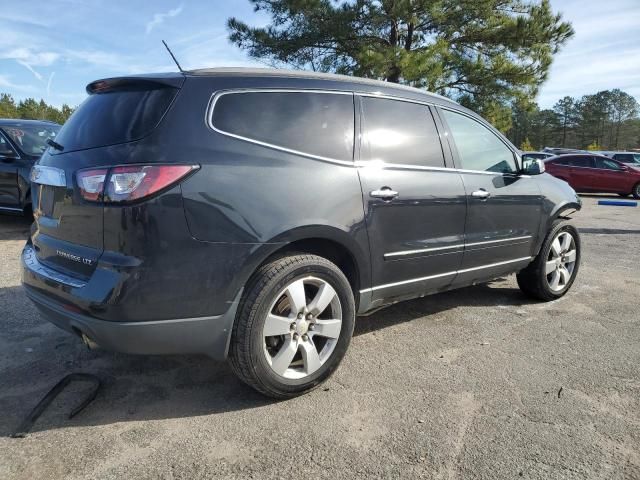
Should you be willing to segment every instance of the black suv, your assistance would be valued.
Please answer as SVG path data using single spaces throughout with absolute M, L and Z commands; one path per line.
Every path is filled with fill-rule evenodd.
M 23 283 L 30 298 L 54 324 L 82 336 L 86 343 L 124 352 L 148 354 L 203 353 L 220 360 L 228 358 L 238 377 L 265 394 L 281 398 L 294 396 L 317 386 L 337 368 L 349 345 L 356 317 L 395 302 L 486 281 L 515 272 L 524 293 L 543 300 L 554 300 L 567 292 L 576 276 L 580 259 L 579 233 L 564 217 L 582 205 L 568 184 L 543 173 L 540 160 L 523 171 L 516 149 L 483 119 L 450 100 L 412 88 L 356 78 L 273 70 L 214 69 L 98 80 L 87 87 L 89 97 L 62 128 L 56 140 L 33 169 L 35 222 L 23 255 Z
M 31 210 L 31 197 L 29 175 L 31 168 L 36 160 L 40 157 L 47 147 L 47 140 L 54 139 L 60 128 L 58 124 L 46 121 L 28 120 L 0 119 L 0 212 L 21 214 Z

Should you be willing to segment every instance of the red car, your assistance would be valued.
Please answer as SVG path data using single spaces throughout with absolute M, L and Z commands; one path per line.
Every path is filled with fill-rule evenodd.
M 588 154 L 564 154 L 544 160 L 546 172 L 569 183 L 577 192 L 609 193 L 616 193 L 622 196 L 632 195 L 640 200 L 640 169 L 620 162 L 605 156 Z

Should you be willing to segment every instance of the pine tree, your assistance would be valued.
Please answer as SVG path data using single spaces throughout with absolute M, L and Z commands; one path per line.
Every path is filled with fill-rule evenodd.
M 257 11 L 263 11 L 271 17 L 271 23 L 264 27 L 252 27 L 236 18 L 229 19 L 230 40 L 253 57 L 279 65 L 352 75 L 405 83 L 452 96 L 468 106 L 491 109 L 491 102 L 505 103 L 519 95 L 532 98 L 546 77 L 554 54 L 573 34 L 572 26 L 552 11 L 549 0 L 527 1 L 519 0 L 359 0 L 336 2 L 332 0 L 249 0 Z

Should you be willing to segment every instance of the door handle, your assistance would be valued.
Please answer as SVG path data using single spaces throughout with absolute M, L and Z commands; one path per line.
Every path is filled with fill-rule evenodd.
M 490 197 L 491 193 L 486 190 L 482 188 L 471 193 L 472 197 L 482 199 L 486 199 Z
M 371 197 L 380 198 L 386 200 L 391 200 L 399 195 L 399 192 L 393 190 L 389 187 L 385 186 L 377 190 L 371 191 L 370 194 Z

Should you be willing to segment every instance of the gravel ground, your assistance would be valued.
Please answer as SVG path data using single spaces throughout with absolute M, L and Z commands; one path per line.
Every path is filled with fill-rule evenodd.
M 78 340 L 43 320 L 20 288 L 18 256 L 29 228 L 26 220 L 0 216 L 0 479 L 25 478 L 262 478 L 433 478 L 640 479 L 640 220 L 640 208 L 601 207 L 594 196 L 584 198 L 585 208 L 574 217 L 583 234 L 583 263 L 576 283 L 567 297 L 552 303 L 534 303 L 520 294 L 513 276 L 484 285 L 399 304 L 358 320 L 351 348 L 339 371 L 323 387 L 301 398 L 280 402 L 265 399 L 235 379 L 227 366 L 201 357 L 142 357 L 86 350 Z M 49 408 L 24 440 L 7 438 L 25 415 L 63 375 L 73 372 L 95 373 L 104 381 L 97 399 L 73 420 L 66 417 L 88 385 L 76 385 Z

